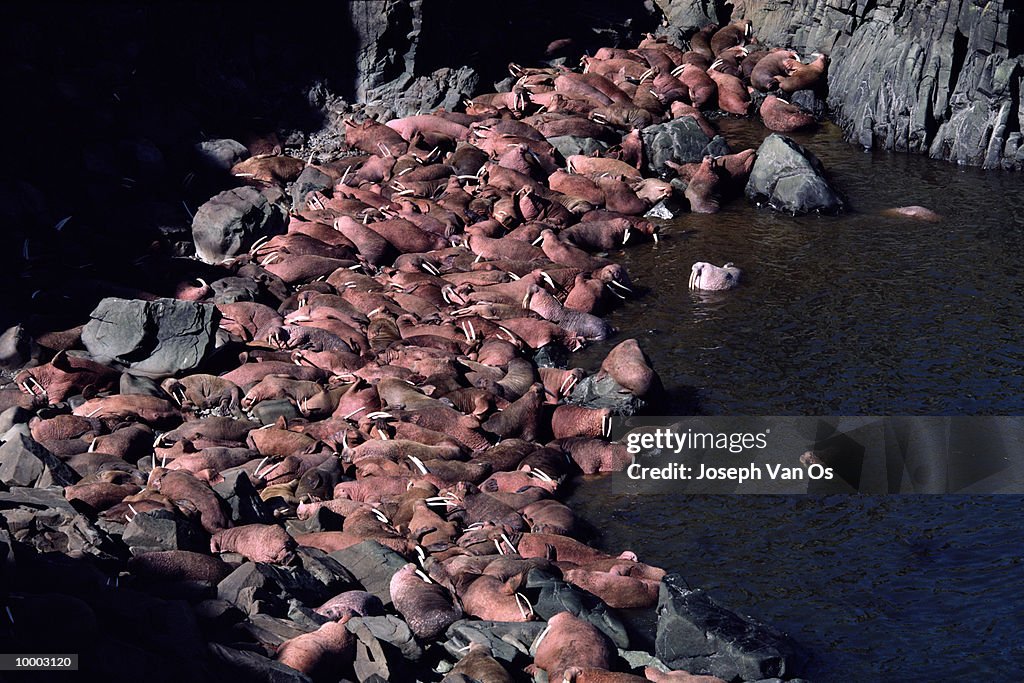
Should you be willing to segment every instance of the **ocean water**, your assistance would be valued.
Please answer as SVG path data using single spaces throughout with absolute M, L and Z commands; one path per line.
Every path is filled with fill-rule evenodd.
M 654 410 L 660 415 L 1024 415 L 1024 177 L 960 167 L 915 156 L 863 151 L 845 142 L 836 128 L 829 125 L 812 134 L 792 136 L 818 156 L 849 208 L 837 217 L 779 215 L 736 198 L 714 216 L 686 215 L 667 226 L 660 246 L 640 245 L 616 254 L 640 288 L 638 297 L 608 317 L 620 330 L 617 340 L 636 336 L 663 379 L 667 396 Z M 645 561 L 676 571 L 724 605 L 786 631 L 813 653 L 806 675 L 814 681 L 880 680 L 885 681 L 1024 680 L 1024 496 L 736 496 L 625 494 L 613 490 L 609 477 L 581 482 L 570 503 L 597 530 L 596 544 L 609 550 L 634 549 Z M 741 288 L 725 293 L 691 293 L 685 285 L 695 261 L 733 262 L 744 270 Z M 751 122 L 724 120 L 719 125 L 735 150 L 757 145 L 768 132 Z M 921 204 L 944 216 L 939 224 L 883 216 L 884 208 Z M 616 339 L 578 354 L 577 364 L 594 366 Z M 630 615 L 641 638 L 654 629 L 650 615 Z

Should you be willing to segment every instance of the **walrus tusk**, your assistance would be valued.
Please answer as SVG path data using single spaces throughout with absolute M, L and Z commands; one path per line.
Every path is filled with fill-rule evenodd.
M 425 261 L 420 264 L 422 269 L 431 274 L 435 276 L 440 276 L 440 271 L 430 263 Z
M 625 245 L 628 241 L 628 240 L 631 235 L 631 230 L 628 226 L 624 231 L 623 241 L 623 245 Z
M 617 287 L 629 293 L 633 293 L 633 290 L 627 286 L 613 279 L 614 280 L 610 280 L 609 284 Z
M 672 70 L 670 73 L 672 76 L 677 77 L 682 73 L 685 67 L 685 65 L 681 65 Z
M 391 524 L 387 517 L 382 511 L 377 508 L 371 508 L 371 513 L 380 521 L 385 524 Z
M 370 419 L 389 419 L 393 417 L 391 414 L 383 411 L 377 411 L 368 413 L 366 417 Z
M 615 296 L 621 299 L 622 300 L 626 300 L 626 297 L 620 294 L 613 289 L 610 285 L 605 285 L 609 292 L 610 292 Z
M 656 231 L 652 233 L 652 238 L 655 244 L 659 244 L 659 235 Z
M 534 240 L 531 244 L 531 245 L 535 246 L 543 242 L 543 236 L 540 236 Z
M 424 582 L 429 584 L 433 583 L 432 579 L 420 569 L 416 569 L 415 572 Z
M 348 420 L 358 413 L 366 409 L 366 407 L 364 406 L 356 409 L 345 415 L 343 419 Z
M 515 546 L 503 531 L 500 536 L 500 537 L 506 544 L 513 554 L 518 554 L 518 550 Z
M 492 539 L 493 542 L 499 554 L 499 555 L 503 555 L 507 554 L 503 551 L 502 547 L 497 539 Z

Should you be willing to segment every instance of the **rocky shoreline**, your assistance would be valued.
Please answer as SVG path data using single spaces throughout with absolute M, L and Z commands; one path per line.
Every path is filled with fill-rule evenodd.
M 613 257 L 623 248 L 648 248 L 659 239 L 659 221 L 687 211 L 713 212 L 739 196 L 786 213 L 837 212 L 845 205 L 817 160 L 784 133 L 813 125 L 850 87 L 853 70 L 821 78 L 825 60 L 802 60 L 784 48 L 833 48 L 834 70 L 843 49 L 864 49 L 841 35 L 793 33 L 772 18 L 755 46 L 742 20 L 693 35 L 715 13 L 663 2 L 670 21 L 661 32 L 686 31 L 689 51 L 664 38 L 600 49 L 578 69 L 565 68 L 569 46 L 551 43 L 545 65 L 513 65 L 496 92 L 480 94 L 480 74 L 468 66 L 415 77 L 415 49 L 402 76 L 359 81 L 355 97 L 377 101 L 353 107 L 323 91 L 318 104 L 339 113 L 316 136 L 266 128 L 243 139 L 209 138 L 187 151 L 190 230 L 169 219 L 149 246 L 136 234 L 126 261 L 72 215 L 56 221 L 52 243 L 25 228 L 22 280 L 38 287 L 11 313 L 24 315 L 0 339 L 0 579 L 0 630 L 13 650 L 79 652 L 83 668 L 110 680 L 235 677 L 256 680 L 633 681 L 796 680 L 807 655 L 784 635 L 723 608 L 675 574 L 647 565 L 628 550 L 612 556 L 587 547 L 571 510 L 558 500 L 558 489 L 577 475 L 619 471 L 631 461 L 623 446 L 607 441 L 610 420 L 657 400 L 661 382 L 634 339 L 618 343 L 596 373 L 572 367 L 570 351 L 615 334 L 599 315 L 631 296 L 634 282 Z M 984 160 L 926 121 L 921 139 L 940 158 L 1014 168 L 1013 104 L 999 110 Z M 773 133 L 758 149 L 734 154 L 702 112 L 756 113 Z M 615 610 L 657 608 L 658 632 L 653 653 L 639 650 Z M 697 262 L 690 277 L 691 289 L 729 289 L 740 284 L 740 268 Z M 143 175 L 164 163 L 155 144 L 137 141 L 125 149 Z M 44 214 L 39 196 L 21 186 L 16 217 Z M 419 28 L 430 7 L 413 2 L 409 15 L 381 15 Z M 376 74 L 401 70 L 393 53 L 369 50 L 359 60 L 394 62 Z M 393 39 L 365 15 L 367 45 Z M 1017 71 L 993 67 L 1003 84 L 991 92 L 1006 94 Z M 59 250 L 73 263 L 96 256 L 75 279 Z M 956 107 L 955 128 L 981 110 Z M 749 2 L 732 15 L 770 11 Z M 905 137 L 890 135 L 882 144 L 900 150 Z M 120 185 L 130 191 L 141 179 L 125 176 Z M 743 67 L 766 59 L 758 73 Z

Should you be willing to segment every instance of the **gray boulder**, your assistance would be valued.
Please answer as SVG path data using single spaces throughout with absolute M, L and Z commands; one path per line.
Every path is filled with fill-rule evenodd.
M 368 540 L 332 553 L 328 555 L 337 561 L 351 573 L 366 591 L 376 595 L 386 607 L 392 605 L 390 582 L 393 575 L 407 563 L 400 554 L 375 541 Z
M 301 210 L 306 208 L 306 197 L 312 192 L 321 192 L 332 189 L 334 184 L 330 176 L 324 173 L 314 166 L 305 167 L 291 187 L 292 210 Z
M 251 187 L 241 187 L 225 191 L 216 195 L 197 210 L 192 223 L 192 233 L 197 255 L 204 263 L 218 264 L 246 251 L 258 238 L 283 232 L 284 216 L 282 211 L 263 194 Z
M 167 510 L 154 510 L 135 514 L 125 528 L 122 537 L 123 541 L 135 555 L 149 552 L 167 550 L 187 550 L 199 552 L 208 550 L 209 542 L 201 530 L 193 523 Z
M 619 648 L 624 649 L 629 646 L 628 634 L 621 620 L 598 597 L 539 570 L 530 570 L 523 592 L 530 600 L 536 614 L 545 619 L 550 619 L 553 615 L 566 610 L 579 618 L 588 622 L 601 631 Z
M 212 348 L 217 327 L 215 307 L 207 304 L 169 299 L 158 299 L 151 301 L 104 298 L 90 315 L 90 320 L 83 329 L 82 340 L 89 353 L 100 362 L 113 361 L 126 367 L 130 373 L 156 378 L 169 376 L 196 369 Z
M 806 656 L 790 638 L 748 618 L 742 617 L 718 605 L 700 589 L 690 591 L 679 574 L 669 574 L 662 580 L 657 611 L 658 619 L 655 647 L 655 655 L 672 670 L 683 669 L 695 674 L 713 675 L 728 680 L 757 680 L 774 677 L 790 678 L 799 673 Z
M 78 482 L 81 478 L 77 473 L 29 435 L 27 425 L 22 424 L 12 428 L 3 436 L 4 442 L 0 449 L 0 482 L 8 486 L 17 487 L 37 486 L 41 488 L 53 485 L 68 486 Z
M 548 142 L 559 152 L 564 159 L 574 155 L 582 155 L 589 156 L 595 153 L 601 153 L 605 151 L 609 145 L 602 141 L 593 138 L 576 136 L 555 136 L 548 138 Z
M 647 159 L 647 170 L 654 175 L 670 174 L 674 172 L 664 163 L 669 160 L 678 163 L 689 163 L 701 161 L 706 154 L 716 156 L 729 153 L 729 149 L 722 137 L 718 136 L 713 139 L 708 137 L 692 117 L 682 117 L 665 123 L 649 126 L 642 131 L 643 140 Z
M 247 148 L 241 143 L 232 139 L 215 139 L 199 143 L 194 147 L 202 163 L 211 169 L 227 173 L 236 164 L 246 159 L 250 156 Z
M 843 207 L 842 201 L 825 178 L 823 166 L 813 154 L 787 137 L 775 134 L 766 138 L 758 150 L 756 160 L 745 190 L 747 197 L 759 203 L 765 203 L 773 209 L 794 214 L 811 212 L 832 213 L 840 211 Z

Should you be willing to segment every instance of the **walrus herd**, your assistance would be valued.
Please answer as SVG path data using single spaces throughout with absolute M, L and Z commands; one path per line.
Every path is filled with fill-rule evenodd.
M 42 466 L 30 480 L 11 474 L 2 488 L 58 485 L 65 500 L 118 547 L 113 575 L 123 586 L 189 584 L 193 604 L 216 597 L 240 606 L 243 592 L 224 588 L 240 572 L 265 565 L 308 571 L 308 557 L 349 558 L 345 551 L 372 546 L 394 560 L 385 591 L 354 584 L 324 600 L 292 596 L 294 610 L 274 614 L 286 636 L 252 637 L 248 650 L 317 680 L 379 680 L 353 668 L 360 642 L 351 627 L 357 618 L 396 614 L 420 643 L 429 646 L 465 619 L 510 623 L 542 620 L 526 586 L 537 577 L 590 594 L 612 609 L 653 607 L 665 572 L 631 553 L 603 553 L 576 539 L 582 527 L 556 495 L 570 477 L 624 470 L 632 461 L 624 445 L 608 441 L 612 417 L 658 395 L 660 380 L 635 339 L 616 344 L 595 374 L 565 365 L 562 353 L 615 335 L 601 315 L 633 294 L 631 277 L 608 253 L 659 240 L 659 226 L 643 214 L 673 196 L 694 211 L 713 212 L 752 170 L 753 150 L 672 165 L 684 185 L 645 175 L 644 127 L 686 116 L 713 135 L 706 109 L 744 116 L 755 109 L 771 131 L 789 131 L 812 125 L 814 117 L 784 99 L 787 93 L 813 87 L 827 67 L 823 55 L 803 64 L 792 51 L 756 49 L 749 21 L 699 30 L 686 50 L 650 36 L 633 49 L 605 48 L 583 59 L 581 68 L 509 66 L 515 81 L 509 90 L 472 97 L 461 112 L 440 111 L 388 121 L 345 121 L 346 155 L 315 166 L 280 153 L 258 155 L 234 165 L 232 175 L 275 203 L 294 198 L 285 228 L 198 243 L 198 255 L 223 274 L 217 281 L 181 279 L 170 298 L 209 313 L 215 325 L 209 346 L 197 345 L 197 363 L 167 373 L 143 362 L 166 338 L 120 357 L 88 352 L 104 341 L 94 328 L 44 333 L 29 341 L 18 327 L 0 339 L 11 382 L 1 393 L 12 431 L 42 447 Z M 532 667 L 515 670 L 480 642 L 467 646 L 447 672 L 418 674 L 421 680 L 509 682 L 535 674 L 553 682 L 722 681 L 641 664 L 632 674 L 607 634 L 578 613 L 556 612 L 530 648 Z M 163 519 L 204 545 L 131 545 L 140 527 Z M 739 283 L 739 268 L 697 262 L 688 281 L 693 289 L 728 289 Z M 567 137 L 605 142 L 602 152 L 561 153 L 549 139 Z M 238 620 L 268 609 L 250 593 Z M 159 293 L 139 291 L 133 299 L 171 306 Z M 314 175 L 322 181 L 304 190 L 296 180 Z M 87 327 L 112 320 L 96 314 Z

